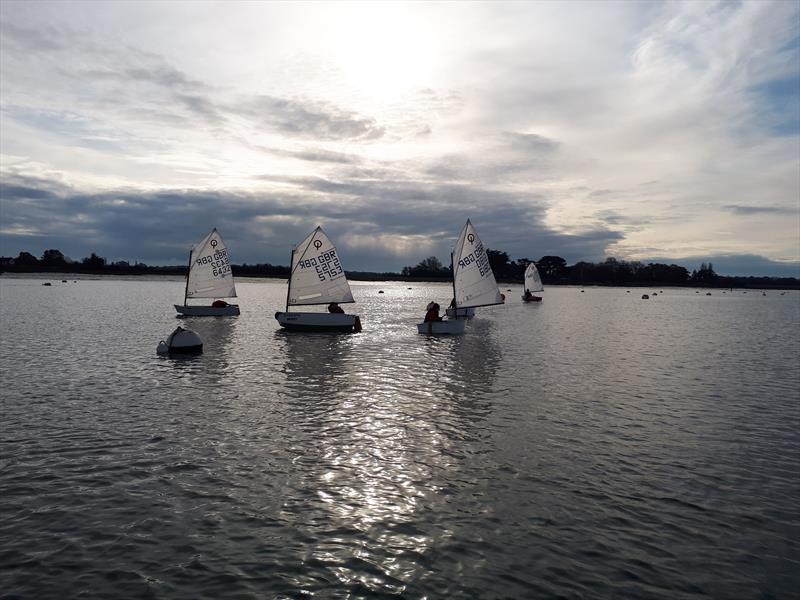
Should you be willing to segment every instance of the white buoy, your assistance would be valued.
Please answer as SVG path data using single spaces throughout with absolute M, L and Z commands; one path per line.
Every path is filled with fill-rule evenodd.
M 179 326 L 170 335 L 165 342 L 162 340 L 158 345 L 157 350 L 157 354 L 198 354 L 203 352 L 203 344 L 202 340 L 197 333 L 183 328 Z

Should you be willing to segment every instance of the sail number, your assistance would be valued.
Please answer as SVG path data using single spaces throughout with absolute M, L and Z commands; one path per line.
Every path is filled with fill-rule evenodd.
M 211 267 L 213 277 L 224 277 L 231 272 L 227 250 L 228 249 L 222 249 L 217 251 L 216 251 L 211 255 L 202 256 L 196 260 L 196 265 L 207 265 Z
M 299 263 L 300 268 L 304 270 L 313 268 L 316 272 L 320 281 L 331 280 L 341 275 L 343 271 L 338 258 L 334 249 L 331 249 L 314 258 L 302 260 Z
M 476 264 L 479 270 L 481 278 L 491 271 L 487 255 L 484 249 L 482 242 L 480 242 L 473 252 L 459 260 L 458 263 L 460 267 L 465 268 L 473 264 Z

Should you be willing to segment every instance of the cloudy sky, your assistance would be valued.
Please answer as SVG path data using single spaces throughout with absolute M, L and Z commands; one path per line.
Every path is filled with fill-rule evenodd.
M 571 262 L 605 258 L 674 260 L 691 268 L 710 258 L 722 274 L 800 274 L 800 3 L 792 1 L 716 2 L 345 3 L 189 2 L 3 2 L 0 8 L 0 255 L 56 248 L 77 259 L 94 251 L 105 257 L 157 264 L 183 263 L 190 245 L 216 225 L 229 245 L 234 262 L 287 264 L 291 247 L 320 223 L 336 243 L 348 270 L 397 270 L 434 254 L 444 260 L 467 217 L 471 218 L 486 245 L 509 252 L 512 258 L 559 255 Z

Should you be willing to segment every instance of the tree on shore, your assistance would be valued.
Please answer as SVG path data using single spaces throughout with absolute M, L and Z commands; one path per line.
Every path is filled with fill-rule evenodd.
M 700 269 L 692 272 L 690 279 L 691 282 L 698 285 L 712 285 L 718 280 L 719 276 L 714 272 L 712 262 L 707 264 L 703 262 L 700 267 Z
M 444 266 L 437 257 L 431 256 L 421 261 L 414 267 L 407 266 L 402 269 L 401 274 L 406 277 L 428 277 L 441 278 L 450 276 L 450 269 Z
M 15 264 L 25 266 L 36 266 L 40 263 L 37 258 L 28 252 L 22 251 L 15 259 Z
M 54 249 L 47 249 L 43 254 L 41 258 L 41 264 L 49 266 L 62 266 L 66 264 L 66 260 L 64 254 L 60 250 Z
M 97 255 L 97 254 L 93 252 L 90 257 L 83 258 L 82 264 L 88 268 L 97 269 L 102 268 L 106 266 L 106 259 Z
M 544 280 L 556 281 L 565 276 L 567 272 L 567 265 L 566 260 L 558 256 L 547 255 L 540 258 L 540 260 L 536 263 L 537 269 Z

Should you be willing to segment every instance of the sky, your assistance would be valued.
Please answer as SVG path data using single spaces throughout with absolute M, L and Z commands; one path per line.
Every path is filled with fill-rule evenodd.
M 235 263 L 288 264 L 291 249 L 319 224 L 328 232 L 348 270 L 396 271 L 434 254 L 445 262 L 466 218 L 471 219 L 485 245 L 507 252 L 513 259 L 558 255 L 570 263 L 605 259 L 675 262 L 691 269 L 711 260 L 720 274 L 800 276 L 800 2 L 354 2 L 4 2 L 0 3 L 0 256 L 57 248 L 75 260 L 94 252 L 109 259 L 182 265 L 191 246 L 217 226 Z

